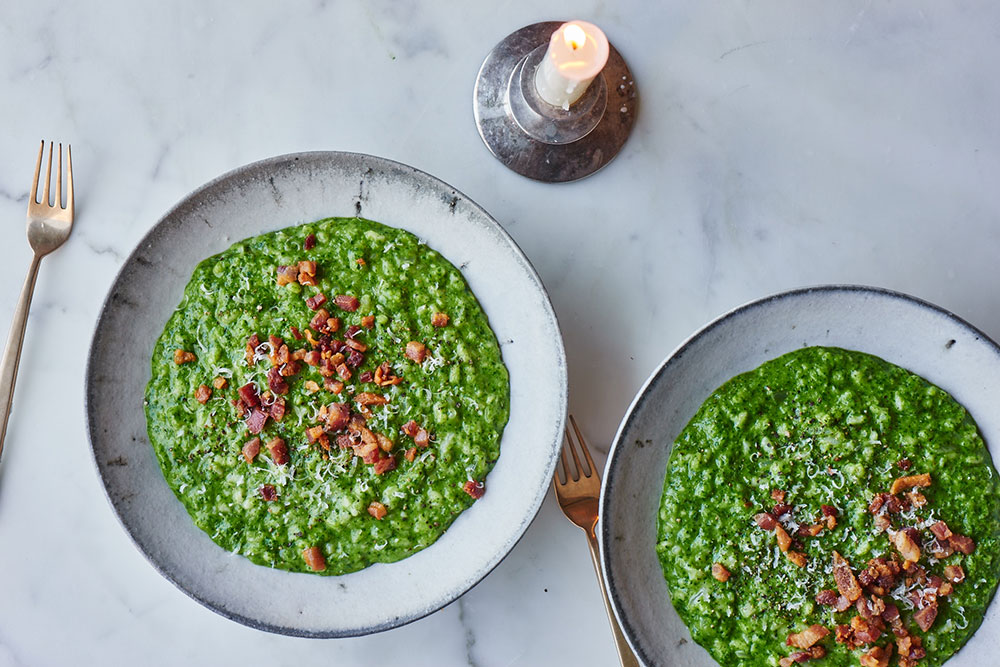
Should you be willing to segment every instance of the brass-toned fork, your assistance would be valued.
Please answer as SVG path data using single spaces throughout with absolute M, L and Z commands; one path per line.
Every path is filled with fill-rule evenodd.
M 41 259 L 64 243 L 70 234 L 74 215 L 74 197 L 71 152 L 67 144 L 67 189 L 66 205 L 62 204 L 63 183 L 62 154 L 62 144 L 59 145 L 55 200 L 50 204 L 50 189 L 52 166 L 53 143 L 50 141 L 42 198 L 38 200 L 38 186 L 45 148 L 45 142 L 41 141 L 27 212 L 27 239 L 34 253 L 24 285 L 13 316 L 9 335 L 0 365 L 0 455 L 2 454 L 13 398 L 14 388 L 30 304 Z
M 561 462 L 553 477 L 553 487 L 562 511 L 571 522 L 583 529 L 587 536 L 593 563 L 597 576 L 622 667 L 638 666 L 638 662 L 626 641 L 612 609 L 604 584 L 595 529 L 599 518 L 600 479 L 594 462 L 574 418 L 570 414 L 569 419 L 573 432 L 566 428 L 566 444 L 561 451 Z M 576 442 L 584 455 L 587 467 L 582 466 L 574 440 L 574 433 Z M 572 458 L 572 467 L 567 454 L 568 449 Z

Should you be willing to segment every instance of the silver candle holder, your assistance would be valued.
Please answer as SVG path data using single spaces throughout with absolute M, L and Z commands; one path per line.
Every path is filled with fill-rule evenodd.
M 488 54 L 477 76 L 474 94 L 474 114 L 481 137 L 494 156 L 510 169 L 529 178 L 546 182 L 565 182 L 581 179 L 599 170 L 616 156 L 632 131 L 637 111 L 638 95 L 632 75 L 620 54 L 610 44 L 607 63 L 579 99 L 567 108 L 552 105 L 540 97 L 535 84 L 536 71 L 546 53 L 550 38 L 563 22 L 543 22 L 527 26 L 507 36 Z

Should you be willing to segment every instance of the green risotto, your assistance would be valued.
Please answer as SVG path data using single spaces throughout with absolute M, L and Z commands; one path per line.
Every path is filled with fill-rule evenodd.
M 340 574 L 359 570 L 373 563 L 398 561 L 433 543 L 460 513 L 485 493 L 485 478 L 497 460 L 509 408 L 509 381 L 496 338 L 479 304 L 457 268 L 408 232 L 363 219 L 330 218 L 250 238 L 202 262 L 195 270 L 183 297 L 153 349 L 152 372 L 145 399 L 148 433 L 165 478 L 194 520 L 217 544 L 258 564 L 294 571 Z
M 674 606 L 692 635 L 721 665 L 762 666 L 941 665 L 965 643 L 980 625 L 1000 578 L 1000 489 L 991 458 L 970 414 L 947 393 L 918 376 L 871 355 L 834 348 L 812 347 L 789 353 L 728 381 L 708 398 L 676 440 L 669 458 L 657 527 L 657 551 Z

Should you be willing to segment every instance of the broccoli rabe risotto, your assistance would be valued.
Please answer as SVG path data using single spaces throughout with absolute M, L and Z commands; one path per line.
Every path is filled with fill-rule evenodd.
M 367 220 L 331 218 L 247 239 L 202 262 L 197 268 L 153 350 L 152 375 L 145 397 L 148 433 L 165 478 L 197 524 L 220 546 L 259 564 L 294 571 L 340 574 L 404 558 L 434 542 L 460 513 L 486 492 L 487 474 L 496 462 L 509 408 L 509 381 L 498 344 L 485 314 L 458 269 L 410 233 Z
M 658 525 L 658 553 L 674 606 L 694 637 L 721 665 L 787 667 L 797 664 L 824 666 L 907 667 L 941 665 L 975 633 L 993 596 L 1000 572 L 1000 487 L 990 456 L 971 416 L 950 395 L 916 375 L 871 355 L 834 348 L 810 347 L 786 354 L 728 382 L 710 396 L 675 441 L 668 463 Z

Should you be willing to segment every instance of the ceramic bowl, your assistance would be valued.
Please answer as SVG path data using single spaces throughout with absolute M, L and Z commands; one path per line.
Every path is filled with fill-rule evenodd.
M 600 512 L 601 556 L 611 599 L 628 641 L 645 664 L 696 667 L 716 664 L 706 651 L 694 642 L 672 605 L 655 550 L 657 516 L 671 444 L 709 395 L 729 379 L 783 354 L 805 346 L 834 346 L 873 354 L 920 375 L 945 390 L 966 407 L 976 421 L 995 461 L 1000 443 L 1000 348 L 985 335 L 953 314 L 921 300 L 887 290 L 856 286 L 822 286 L 783 293 L 744 305 L 711 322 L 678 347 L 649 378 L 634 399 L 619 428 L 607 462 Z M 1000 609 L 995 598 L 980 629 L 948 664 L 956 667 L 992 664 L 1000 651 Z
M 248 165 L 214 180 L 188 196 L 155 225 L 127 260 L 108 294 L 92 343 L 86 379 L 87 416 L 95 462 L 115 512 L 141 552 L 168 579 L 204 605 L 229 618 L 263 630 L 314 637 L 352 636 L 388 629 L 424 616 L 453 601 L 489 573 L 516 544 L 544 500 L 559 449 L 566 409 L 567 383 L 564 349 L 554 312 L 536 272 L 508 234 L 482 208 L 443 182 L 411 167 L 360 154 L 320 152 L 282 156 Z M 192 521 L 163 478 L 147 438 L 142 399 L 150 376 L 151 350 L 198 262 L 248 236 L 326 217 L 357 215 L 411 231 L 460 268 L 484 309 L 497 336 L 511 379 L 510 419 L 502 438 L 500 459 L 488 477 L 488 493 L 460 516 L 435 544 L 397 563 L 376 565 L 348 575 L 324 577 L 280 571 L 256 565 L 215 545 Z

